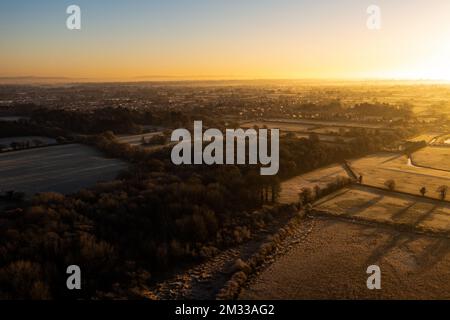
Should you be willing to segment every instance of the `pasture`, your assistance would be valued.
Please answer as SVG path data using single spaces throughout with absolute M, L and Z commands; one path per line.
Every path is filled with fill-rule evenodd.
M 439 202 L 429 199 L 384 191 L 362 186 L 356 185 L 350 188 L 345 188 L 323 198 L 314 204 L 314 209 L 320 212 L 324 212 L 328 214 L 385 223 L 392 225 L 402 225 L 421 230 L 437 232 L 446 232 L 450 231 L 450 204 Z
M 259 128 L 267 127 L 269 129 L 280 129 L 280 131 L 291 132 L 306 132 L 310 129 L 314 128 L 316 126 L 314 125 L 300 124 L 287 122 L 277 121 L 251 121 L 253 122 L 248 122 L 241 124 L 241 127 L 245 129 L 250 128 L 254 128 L 255 126 Z
M 298 195 L 301 191 L 301 189 L 307 187 L 313 189 L 317 185 L 320 187 L 325 187 L 329 183 L 335 181 L 336 178 L 340 176 L 343 177 L 348 177 L 348 175 L 344 168 L 338 164 L 333 165 L 318 169 L 308 173 L 294 177 L 281 183 L 281 190 L 279 200 L 280 203 L 289 204 L 293 203 L 298 202 L 299 197 Z
M 161 134 L 161 132 L 153 132 L 149 133 L 133 135 L 126 135 L 118 136 L 117 139 L 120 142 L 129 144 L 133 146 L 141 146 L 142 144 L 142 138 L 148 139 L 156 135 Z
M 407 156 L 402 154 L 388 152 L 375 154 L 358 159 L 349 161 L 352 168 L 356 173 L 363 176 L 363 184 L 384 188 L 385 182 L 391 179 L 395 181 L 396 185 L 395 189 L 400 191 L 418 195 L 421 188 L 426 187 L 427 191 L 426 195 L 435 198 L 439 198 L 439 193 L 436 191 L 439 186 L 444 185 L 450 186 L 450 172 L 427 168 L 417 167 L 409 163 Z
M 416 152 L 412 154 L 412 159 L 414 164 L 420 166 L 428 167 L 440 170 L 445 170 L 450 171 L 450 147 L 428 147 L 421 149 Z
M 343 137 L 336 135 L 317 134 L 317 136 L 319 139 L 319 141 L 326 142 L 342 142 L 347 143 L 355 139 L 356 138 L 350 137 Z M 296 133 L 295 136 L 300 139 L 300 138 L 304 138 L 308 139 L 310 136 L 310 134 L 306 133 Z
M 93 186 L 100 181 L 106 181 L 115 179 L 119 171 L 127 167 L 126 163 L 118 160 L 105 158 L 101 153 L 91 147 L 77 144 L 57 146 L 17 151 L 0 154 L 0 191 L 7 191 L 11 190 L 24 192 L 28 195 L 40 192 L 57 192 L 65 194 L 71 193 L 87 187 Z
M 436 142 L 440 135 L 442 135 L 442 133 L 434 132 L 428 132 L 419 135 L 411 139 L 409 139 L 409 141 L 416 142 L 424 141 L 428 143 L 428 144 L 432 144 Z
M 301 125 L 317 127 L 325 127 L 348 128 L 359 128 L 374 129 L 393 130 L 389 128 L 382 124 L 370 123 L 350 121 L 328 121 L 324 120 L 306 119 L 294 120 L 290 119 L 288 120 L 280 119 L 282 120 L 276 119 L 269 119 L 262 121 L 265 123 L 270 123 L 277 122 L 282 124 Z

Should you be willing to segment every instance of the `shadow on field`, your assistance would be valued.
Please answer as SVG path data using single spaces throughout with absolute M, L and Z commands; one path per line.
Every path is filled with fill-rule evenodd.
M 435 239 L 431 244 L 424 248 L 423 253 L 419 258 L 421 271 L 424 271 L 431 268 L 444 258 L 450 251 L 450 240 L 442 238 L 440 239 Z
M 416 202 L 411 202 L 409 205 L 401 209 L 392 215 L 392 220 L 394 220 L 395 221 L 400 219 L 403 215 L 407 213 L 407 211 L 415 205 L 418 203 Z
M 413 225 L 413 226 L 417 226 L 431 216 L 436 209 L 440 207 L 438 205 L 434 205 L 431 209 L 426 212 L 420 217 L 419 218 Z
M 379 196 L 364 203 L 364 204 L 356 206 L 350 209 L 349 208 L 348 215 L 351 216 L 355 215 L 371 207 L 381 201 L 384 197 L 384 195 L 379 195 Z
M 395 235 L 394 235 L 385 243 L 375 248 L 371 255 L 367 258 L 366 264 L 368 265 L 376 263 L 385 255 L 392 249 L 401 243 L 403 244 L 408 242 L 412 239 L 407 235 L 403 233 L 399 233 Z

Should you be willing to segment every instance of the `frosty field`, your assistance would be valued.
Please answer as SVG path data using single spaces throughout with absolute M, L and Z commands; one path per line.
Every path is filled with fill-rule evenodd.
M 104 157 L 95 149 L 87 146 L 76 144 L 65 145 L 42 148 L 18 151 L 0 154 L 0 191 L 7 191 L 11 190 L 23 192 L 29 195 L 39 192 L 58 192 L 67 194 L 92 185 L 99 181 L 105 181 L 114 179 L 120 170 L 124 169 L 128 166 L 123 162 L 115 159 L 109 159 Z

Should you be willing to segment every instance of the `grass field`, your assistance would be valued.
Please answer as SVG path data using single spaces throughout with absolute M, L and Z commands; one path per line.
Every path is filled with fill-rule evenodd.
M 318 127 L 322 127 L 353 128 L 364 128 L 379 129 L 392 130 L 387 128 L 382 124 L 370 123 L 361 122 L 345 121 L 331 121 L 308 119 L 301 119 L 297 120 L 289 119 L 288 120 L 284 119 L 266 119 L 263 123 L 272 123 L 276 122 L 284 124 L 293 124 L 311 126 Z
M 288 252 L 279 256 L 266 268 L 257 274 L 241 292 L 239 298 L 248 300 L 259 299 L 450 299 L 450 283 L 447 275 L 450 268 L 450 240 L 443 238 L 398 231 L 394 228 L 346 221 L 332 217 L 313 217 L 306 220 L 312 226 L 307 237 L 303 241 L 290 243 Z M 367 277 L 366 268 L 373 263 L 381 268 L 381 290 L 368 290 L 366 284 Z
M 446 232 L 450 231 L 450 204 L 443 203 L 428 199 L 389 192 L 361 186 L 355 186 L 351 188 L 345 188 L 318 201 L 314 206 L 316 210 L 326 212 L 334 215 L 359 218 L 366 220 L 394 224 L 404 225 L 423 230 L 428 230 L 438 232 Z
M 53 191 L 67 194 L 92 185 L 99 181 L 105 181 L 114 179 L 119 171 L 128 167 L 124 162 L 114 159 L 108 159 L 102 156 L 99 152 L 92 148 L 87 146 L 76 144 L 69 145 L 65 145 L 42 148 L 18 151 L 0 154 L 0 190 L 6 191 L 11 190 L 24 192 L 29 195 L 39 192 L 46 192 Z
M 284 122 L 270 121 L 253 121 L 251 122 L 247 122 L 242 124 L 241 127 L 246 129 L 247 128 L 254 128 L 256 125 L 258 128 L 262 128 L 265 126 L 269 129 L 280 129 L 281 131 L 290 132 L 305 132 L 315 127 L 315 125 L 300 124 Z
M 432 144 L 437 145 L 448 146 L 450 143 L 450 134 L 442 134 L 437 137 L 436 138 L 434 143 Z
M 323 187 L 327 184 L 335 180 L 339 176 L 344 177 L 348 177 L 347 173 L 341 165 L 334 165 L 326 167 L 301 175 L 297 176 L 286 181 L 281 184 L 281 190 L 280 195 L 279 202 L 287 204 L 298 202 L 299 197 L 298 195 L 304 187 L 314 188 L 317 184 L 319 187 Z
M 143 137 L 148 140 L 150 138 L 156 135 L 161 134 L 161 132 L 152 132 L 150 133 L 141 134 L 133 135 L 127 135 L 119 136 L 117 137 L 118 141 L 123 143 L 127 143 L 133 146 L 140 146 L 142 143 L 142 139 Z
M 332 127 L 320 127 L 312 129 L 309 131 L 314 132 L 320 134 L 339 134 L 342 132 L 348 132 L 348 129 Z
M 421 149 L 413 154 L 412 157 L 414 164 L 421 166 L 424 166 L 442 170 L 446 170 L 450 171 L 450 147 L 427 147 L 422 149 Z
M 430 133 L 425 133 L 417 136 L 409 140 L 410 141 L 418 142 L 421 141 L 425 141 L 428 143 L 432 143 L 436 142 L 438 138 L 442 133 L 434 132 L 428 132 Z
M 370 185 L 385 188 L 384 184 L 386 180 L 393 179 L 396 184 L 396 190 L 414 194 L 418 194 L 421 187 L 425 186 L 427 189 L 427 196 L 436 198 L 440 197 L 436 190 L 441 185 L 450 185 L 450 172 L 413 166 L 408 164 L 408 160 L 405 155 L 394 153 L 380 153 L 350 161 L 351 167 L 359 174 L 363 175 L 363 183 Z
M 356 138 L 348 137 L 343 137 L 335 135 L 317 134 L 317 138 L 318 137 L 320 141 L 325 142 L 332 142 L 341 141 L 345 143 L 353 140 Z M 294 135 L 298 138 L 309 138 L 310 136 L 310 134 L 304 133 L 297 133 Z

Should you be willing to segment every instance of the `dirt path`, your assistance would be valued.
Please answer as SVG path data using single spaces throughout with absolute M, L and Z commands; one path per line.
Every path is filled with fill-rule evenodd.
M 450 240 L 441 238 L 397 231 L 391 228 L 370 224 L 355 223 L 333 218 L 307 218 L 316 222 L 308 237 L 297 243 L 287 252 L 266 268 L 241 291 L 240 299 L 442 299 L 450 299 Z M 368 290 L 366 286 L 367 275 L 366 268 L 374 263 L 381 267 L 381 290 Z

